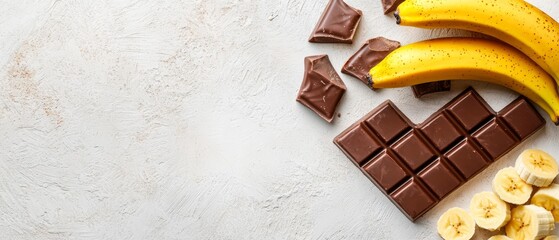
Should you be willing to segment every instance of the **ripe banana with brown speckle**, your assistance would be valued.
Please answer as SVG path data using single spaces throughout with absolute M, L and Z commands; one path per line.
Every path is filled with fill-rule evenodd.
M 392 88 L 410 86 L 428 82 L 447 80 L 479 80 L 498 84 L 511 89 L 523 95 L 538 105 L 549 114 L 554 123 L 559 124 L 559 97 L 555 82 L 551 76 L 523 53 L 508 45 L 499 41 L 475 38 L 440 38 L 414 43 L 396 49 L 370 70 L 370 88 Z
M 495 37 L 517 48 L 537 63 L 559 83 L 559 23 L 551 17 L 536 7 L 523 0 L 406 0 L 400 5 L 395 13 L 397 24 L 425 28 L 452 28 L 468 30 L 478 32 Z

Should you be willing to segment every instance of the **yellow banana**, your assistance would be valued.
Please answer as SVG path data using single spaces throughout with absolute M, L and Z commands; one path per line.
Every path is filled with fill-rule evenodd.
M 540 67 L 525 55 L 508 45 L 498 41 L 474 38 L 440 38 L 414 43 L 395 50 L 377 65 L 370 70 L 371 88 L 391 88 L 409 86 L 423 83 L 450 79 L 459 80 L 479 80 L 498 84 L 511 89 L 523 95 L 538 105 L 549 114 L 553 122 L 558 124 L 559 108 L 559 98 L 554 80 Z
M 523 0 L 407 0 L 400 5 L 395 13 L 397 24 L 425 28 L 455 28 L 478 32 L 495 37 L 517 48 L 537 63 L 554 78 L 559 85 L 559 23 L 539 9 Z

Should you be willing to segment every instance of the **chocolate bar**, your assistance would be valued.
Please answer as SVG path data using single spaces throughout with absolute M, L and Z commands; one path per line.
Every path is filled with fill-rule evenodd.
M 422 123 L 415 125 L 389 100 L 380 105 L 335 138 L 334 142 L 355 165 L 412 221 L 416 220 L 456 189 L 545 125 L 545 120 L 524 97 L 520 97 L 496 114 L 473 88 L 468 88 Z
M 354 8 L 345 3 L 343 0 L 330 0 L 326 8 L 320 18 L 309 38 L 309 42 L 322 43 L 347 43 L 351 45 L 362 15 L 362 11 Z
M 316 113 L 325 120 L 329 122 L 333 121 L 335 111 L 339 102 L 346 90 L 346 86 L 333 67 L 327 55 L 319 55 L 315 56 L 310 56 L 305 58 L 305 73 L 303 81 L 298 94 L 297 101 L 301 103 Z

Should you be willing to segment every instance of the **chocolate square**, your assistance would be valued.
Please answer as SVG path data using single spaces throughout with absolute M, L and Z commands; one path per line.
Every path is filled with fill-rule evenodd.
M 390 192 L 390 191 L 394 186 L 402 181 L 409 176 L 396 161 L 396 160 L 389 155 L 384 150 L 378 157 L 374 159 L 368 164 L 363 167 L 364 170 L 383 188 L 386 192 Z
M 399 141 L 395 143 L 393 149 L 398 155 L 413 171 L 417 170 L 425 164 L 431 159 L 435 156 L 431 150 L 416 134 L 412 132 L 404 137 Z
M 338 139 L 338 142 L 347 154 L 360 166 L 370 159 L 371 155 L 380 149 L 381 145 L 363 128 L 359 124 Z
M 406 182 L 403 186 L 390 195 L 395 202 L 405 213 L 410 219 L 415 219 L 436 204 L 436 200 L 431 197 L 427 191 L 423 188 L 414 180 L 409 180 L 411 181 Z
M 457 178 L 453 172 L 438 159 L 432 164 L 418 174 L 419 178 L 425 182 L 428 187 L 436 194 L 439 199 L 441 199 L 449 193 L 455 189 L 461 184 L 461 179 Z
M 474 148 L 472 143 L 468 140 L 465 140 L 456 147 L 450 150 L 445 156 L 458 170 L 466 179 L 468 179 L 484 168 L 488 163 L 484 156 Z
M 366 120 L 366 122 L 371 128 L 375 130 L 378 136 L 384 141 L 388 143 L 395 139 L 395 138 L 411 128 L 409 121 L 391 102 L 389 102 L 376 112 L 376 113 Z
M 545 120 L 541 116 L 527 100 L 523 98 L 519 98 L 511 104 L 504 109 L 500 111 L 498 115 L 501 117 L 516 134 L 522 140 L 528 137 L 533 133 L 540 128 L 545 124 Z
M 420 128 L 420 129 L 434 145 L 439 151 L 442 151 L 462 137 L 462 135 L 447 117 L 442 113 L 441 113 L 430 119 L 424 124 Z
M 458 121 L 467 131 L 471 131 L 493 115 L 492 111 L 487 104 L 477 93 L 473 92 L 468 92 L 458 99 L 454 100 L 454 101 L 448 108 L 448 110 Z
M 494 159 L 498 158 L 512 149 L 517 143 L 515 139 L 508 133 L 508 129 L 504 128 L 496 119 L 494 119 L 473 134 L 473 137 L 486 152 Z

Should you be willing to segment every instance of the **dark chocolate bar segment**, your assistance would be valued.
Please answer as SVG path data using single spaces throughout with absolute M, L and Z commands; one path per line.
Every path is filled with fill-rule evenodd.
M 411 128 L 411 123 L 408 118 L 403 115 L 396 107 L 392 102 L 386 102 L 381 105 L 377 111 L 365 120 L 365 123 L 374 130 L 381 139 L 385 142 L 390 142 L 403 133 Z
M 432 117 L 426 121 L 426 123 L 422 124 L 419 128 L 429 139 L 434 146 L 440 151 L 447 149 L 452 144 L 464 136 L 460 132 L 447 115 L 441 112 L 441 113 Z
M 436 112 L 423 123 L 415 125 L 390 101 L 384 102 L 335 138 L 334 142 L 365 175 L 413 222 L 456 189 L 535 132 L 545 126 L 545 121 L 525 98 L 520 97 L 498 113 L 494 112 L 475 90 L 468 88 Z
M 545 124 L 545 120 L 541 116 L 525 99 L 519 99 L 514 102 L 502 110 L 499 114 L 501 118 L 520 139 L 524 139 L 528 137 L 543 124 Z
M 309 42 L 322 43 L 346 43 L 351 44 L 352 42 L 361 18 L 362 14 L 361 10 L 356 9 L 348 5 L 342 0 L 330 0 L 314 29 L 309 39 Z
M 370 159 L 368 159 L 372 154 L 381 149 L 381 145 L 369 134 L 367 130 L 359 125 L 357 125 L 352 129 L 345 135 L 339 138 L 338 143 L 346 149 L 348 153 L 355 162 L 360 165 Z
M 306 106 L 328 122 L 332 121 L 338 104 L 346 90 L 346 86 L 345 85 L 333 67 L 327 55 L 319 55 L 315 56 L 310 56 L 305 58 L 305 73 L 303 81 L 298 94 L 297 101 Z
M 417 134 L 412 131 L 404 136 L 402 139 L 393 145 L 393 150 L 397 153 L 400 158 L 407 166 L 414 171 L 416 171 L 429 162 L 435 155 L 430 149 L 428 144 L 421 139 Z
M 396 203 L 399 208 L 411 216 L 419 216 L 421 215 L 431 208 L 437 203 L 436 199 L 432 197 L 428 190 L 423 187 L 418 183 L 417 178 L 413 178 L 404 184 L 390 195 L 392 201 Z
M 429 166 L 424 170 L 417 175 L 440 199 L 444 197 L 458 187 L 462 182 L 460 178 L 454 173 L 451 167 L 444 164 L 442 160 L 437 160 Z
M 486 167 L 491 162 L 477 149 L 472 141 L 466 139 L 453 148 L 444 155 L 449 161 L 460 173 L 464 178 L 469 179 Z
M 498 158 L 510 150 L 517 142 L 515 138 L 510 134 L 507 128 L 496 119 L 492 119 L 492 120 L 476 132 L 473 137 L 481 147 L 484 150 L 490 155 L 493 160 Z
M 478 127 L 488 119 L 493 116 L 492 111 L 487 103 L 476 92 L 470 91 L 463 94 L 458 98 L 454 100 L 448 108 L 448 112 L 467 130 L 465 131 L 471 132 L 474 128 Z
M 410 176 L 398 163 L 394 158 L 385 151 L 384 151 L 367 165 L 363 167 L 366 173 L 376 181 L 385 191 L 389 191 L 393 189 L 397 184 L 410 177 Z

